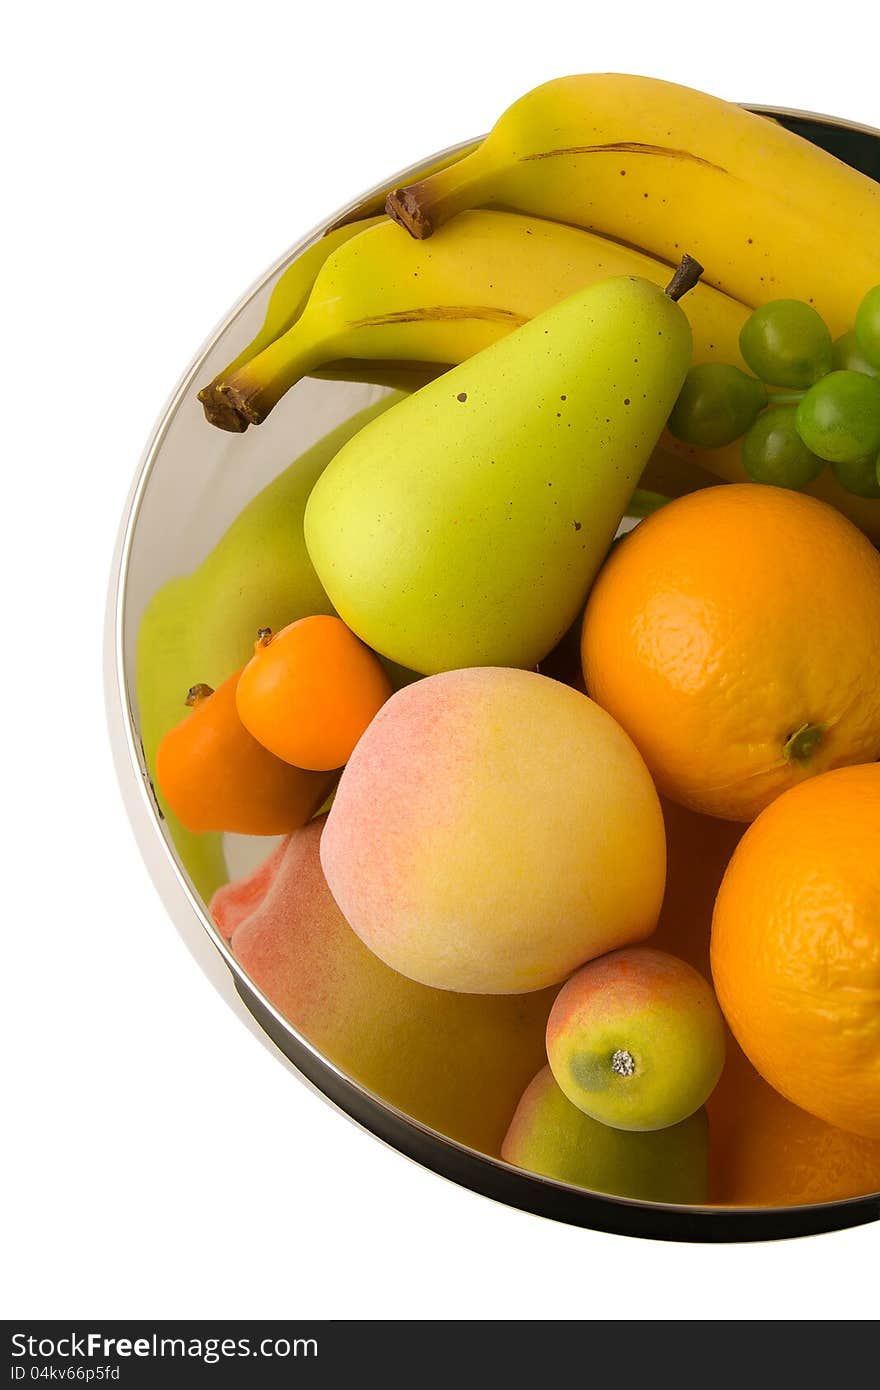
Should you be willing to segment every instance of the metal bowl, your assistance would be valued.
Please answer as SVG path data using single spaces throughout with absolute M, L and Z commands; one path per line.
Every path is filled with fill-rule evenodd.
M 454 1141 L 416 1121 L 364 1088 L 311 1045 L 269 1002 L 234 959 L 181 864 L 154 799 L 141 744 L 134 680 L 134 649 L 138 625 L 146 602 L 167 578 L 189 571 L 223 533 L 244 504 L 278 472 L 278 467 L 385 392 L 374 386 L 305 379 L 260 428 L 235 437 L 206 427 L 194 393 L 251 339 L 261 324 L 272 286 L 288 264 L 338 219 L 384 195 L 385 189 L 416 178 L 442 155 L 404 172 L 332 217 L 283 256 L 240 301 L 216 329 L 184 375 L 159 420 L 139 466 L 125 510 L 112 569 L 105 646 L 106 685 L 111 739 L 124 798 L 144 859 L 186 944 L 238 1015 L 303 1080 L 356 1123 L 426 1167 L 485 1195 L 540 1215 L 599 1230 L 672 1240 L 716 1242 L 781 1238 L 847 1227 L 880 1218 L 880 1194 L 806 1206 L 778 1208 L 683 1207 L 610 1197 L 525 1172 Z M 880 181 L 880 131 L 819 115 L 761 106 L 750 108 L 770 116 Z M 249 868 L 267 853 L 265 843 L 232 839 L 226 845 L 230 877 Z

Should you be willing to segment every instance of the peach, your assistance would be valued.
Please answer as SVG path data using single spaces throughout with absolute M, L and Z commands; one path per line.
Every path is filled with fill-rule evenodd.
M 552 993 L 500 998 L 456 995 L 414 983 L 385 966 L 352 932 L 329 893 L 320 865 L 319 846 L 323 822 L 320 818 L 292 835 L 251 875 L 217 891 L 210 904 L 216 923 L 248 976 L 276 1007 L 325 1057 L 376 1095 L 433 1129 L 495 1157 L 522 1089 L 543 1060 L 543 1039 Z
M 639 947 L 616 951 L 583 967 L 561 990 L 550 1013 L 546 1038 L 548 1059 L 556 1081 L 572 1104 L 601 1123 L 625 1130 L 651 1131 L 677 1124 L 700 1108 L 718 1083 L 725 1057 L 725 1025 L 711 986 L 692 966 L 662 951 Z
M 497 994 L 533 991 L 562 980 L 585 960 L 648 936 L 658 920 L 665 878 L 665 838 L 660 804 L 646 768 L 630 739 L 601 708 L 581 693 L 537 673 L 504 668 L 472 668 L 437 674 L 399 691 L 378 713 L 355 749 L 341 779 L 320 849 L 330 890 L 353 929 L 386 964 L 420 982 L 447 990 Z
M 504 1160 L 518 1167 L 597 1192 L 640 1200 L 685 1204 L 701 1204 L 706 1201 L 708 1180 L 708 1124 L 703 1109 L 673 1127 L 646 1133 L 629 1132 L 604 1126 L 571 1104 L 554 1079 L 549 1067 L 545 1067 L 533 1080 L 522 1097 L 500 1150 Z

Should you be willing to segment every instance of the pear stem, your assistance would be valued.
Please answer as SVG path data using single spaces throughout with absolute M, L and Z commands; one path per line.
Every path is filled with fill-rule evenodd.
M 696 259 L 685 253 L 665 291 L 666 295 L 676 303 L 687 293 L 695 287 L 703 273 L 704 268 Z
M 255 645 L 256 650 L 267 647 L 271 644 L 273 633 L 271 628 L 266 627 L 258 629 L 257 638 Z

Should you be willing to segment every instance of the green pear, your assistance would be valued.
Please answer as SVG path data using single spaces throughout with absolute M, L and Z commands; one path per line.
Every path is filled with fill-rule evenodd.
M 533 319 L 406 399 L 364 429 L 342 449 L 317 483 L 307 506 L 304 534 L 313 565 L 338 613 L 367 644 L 391 659 L 426 674 L 455 668 L 488 665 L 532 667 L 552 649 L 575 619 L 680 391 L 692 356 L 691 327 L 672 296 L 640 277 L 618 277 L 590 286 Z
M 310 490 L 338 449 L 365 424 L 400 398 L 396 394 L 361 412 L 314 445 L 250 501 L 202 563 L 192 573 L 171 579 L 151 598 L 139 626 L 136 656 L 136 686 L 141 736 L 147 766 L 172 839 L 197 892 L 206 900 L 227 878 L 221 835 L 189 833 L 175 818 L 163 800 L 155 775 L 155 754 L 163 735 L 186 715 L 184 700 L 190 685 L 204 682 L 216 688 L 251 657 L 257 630 L 261 627 L 279 628 L 303 616 L 334 611 L 309 559 L 303 536 L 303 516 Z M 392 672 L 392 682 L 397 686 L 413 676 L 407 672 Z
M 597 1192 L 640 1200 L 681 1204 L 704 1204 L 707 1200 L 708 1176 L 708 1124 L 705 1109 L 672 1126 L 648 1132 L 626 1131 L 605 1126 L 573 1105 L 558 1086 L 549 1067 L 544 1067 L 527 1087 L 515 1112 L 501 1150 L 502 1159 L 518 1167 Z

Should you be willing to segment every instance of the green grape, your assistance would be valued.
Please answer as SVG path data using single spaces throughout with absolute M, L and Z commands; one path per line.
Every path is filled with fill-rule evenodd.
M 833 345 L 833 370 L 841 370 L 856 371 L 872 377 L 880 377 L 880 368 L 871 364 L 865 356 L 859 344 L 854 331 L 850 331 L 837 339 Z
M 867 455 L 876 454 L 880 446 L 880 380 L 852 371 L 835 371 L 826 376 L 808 391 L 797 407 L 797 427 L 802 440 L 814 454 L 833 463 L 854 463 Z
M 866 498 L 880 498 L 880 456 L 870 455 L 851 463 L 832 463 L 832 470 L 837 480 L 847 492 Z
M 735 366 L 717 363 L 704 363 L 691 368 L 669 420 L 669 429 L 676 438 L 696 446 L 714 448 L 729 444 L 744 434 L 767 403 L 767 393 L 762 383 L 747 375 Z
M 829 331 L 817 311 L 810 305 L 799 300 L 781 299 L 762 305 L 752 313 L 743 326 L 740 336 L 740 349 L 744 359 L 753 372 L 766 383 L 797 389 L 808 388 L 832 369 L 832 343 Z
M 867 292 L 858 309 L 855 322 L 855 334 L 864 355 L 873 366 L 880 368 L 880 284 Z
M 749 477 L 756 482 L 797 490 L 803 489 L 821 473 L 825 465 L 823 461 L 810 452 L 798 434 L 796 420 L 798 406 L 789 405 L 771 409 L 760 415 L 743 440 L 742 451 L 743 465 Z

